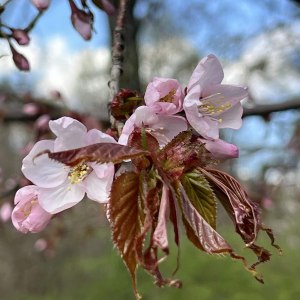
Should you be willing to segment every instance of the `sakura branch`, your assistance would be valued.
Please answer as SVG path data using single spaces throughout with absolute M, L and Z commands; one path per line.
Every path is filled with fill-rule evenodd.
M 22 232 L 37 232 L 43 230 L 55 215 L 74 206 L 86 197 L 98 203 L 106 205 L 106 214 L 112 233 L 112 239 L 122 258 L 131 276 L 136 299 L 141 299 L 138 289 L 136 272 L 138 267 L 142 268 L 152 276 L 157 286 L 181 287 L 181 281 L 175 278 L 173 273 L 167 278 L 161 273 L 160 266 L 170 253 L 169 247 L 168 228 L 173 228 L 176 246 L 180 245 L 179 225 L 183 226 L 187 237 L 194 246 L 203 252 L 215 255 L 226 255 L 238 261 L 262 284 L 264 278 L 256 270 L 257 265 L 270 260 L 271 254 L 268 250 L 257 244 L 257 235 L 262 231 L 270 237 L 271 245 L 281 251 L 275 243 L 272 230 L 263 225 L 259 205 L 252 201 L 245 190 L 238 181 L 228 174 L 215 168 L 219 161 L 237 157 L 239 152 L 236 146 L 219 139 L 219 131 L 223 128 L 238 129 L 242 124 L 242 109 L 240 101 L 247 96 L 247 88 L 221 84 L 224 74 L 219 60 L 212 54 L 202 59 L 196 67 L 186 88 L 175 79 L 155 77 L 147 86 L 144 97 L 138 96 L 135 91 L 125 90 L 118 91 L 118 83 L 122 65 L 121 33 L 124 19 L 126 1 L 121 1 L 122 5 L 119 12 L 113 56 L 112 79 L 110 85 L 113 98 L 111 108 L 112 118 L 124 126 L 119 133 L 115 131 L 115 123 L 109 130 L 110 135 L 95 129 L 88 130 L 81 122 L 69 117 L 63 117 L 49 122 L 49 127 L 54 135 L 54 139 L 38 141 L 23 160 L 22 171 L 25 177 L 34 184 L 19 190 L 16 195 L 12 219 L 16 229 Z M 233 222 L 236 232 L 241 238 L 246 248 L 251 249 L 258 261 L 251 264 L 232 247 L 218 232 L 216 207 L 218 202 L 223 206 Z M 172 227 L 166 226 L 170 222 Z

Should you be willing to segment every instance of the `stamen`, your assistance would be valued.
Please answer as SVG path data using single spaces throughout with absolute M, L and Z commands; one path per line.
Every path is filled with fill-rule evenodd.
M 38 198 L 34 198 L 24 206 L 22 210 L 23 213 L 25 218 L 27 218 L 30 214 L 32 210 L 32 207 L 38 202 L 37 199 Z
M 68 179 L 71 184 L 76 184 L 82 182 L 91 171 L 89 166 L 83 163 L 80 164 L 70 169 L 69 176 L 68 174 Z
M 161 98 L 160 98 L 159 102 L 165 102 L 172 103 L 174 100 L 174 96 L 176 92 L 176 89 L 175 88 L 173 89 L 165 96 Z

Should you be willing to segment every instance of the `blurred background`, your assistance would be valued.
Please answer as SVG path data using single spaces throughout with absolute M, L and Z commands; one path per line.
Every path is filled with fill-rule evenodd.
M 257 299 L 289 300 L 299 298 L 300 244 L 299 226 L 300 220 L 300 1 L 284 0 L 221 0 L 208 1 L 196 0 L 129 0 L 125 40 L 125 64 L 121 87 L 135 89 L 143 93 L 148 82 L 155 76 L 176 78 L 185 86 L 194 68 L 203 56 L 213 52 L 221 60 L 225 74 L 224 82 L 249 86 L 250 97 L 243 102 L 245 113 L 243 127 L 237 131 L 227 130 L 222 133 L 224 139 L 239 146 L 241 158 L 225 163 L 222 167 L 243 182 L 252 198 L 261 204 L 265 224 L 272 227 L 284 254 L 280 257 L 274 248 L 271 262 L 258 267 L 265 279 L 265 285 L 260 285 L 245 271 L 240 263 L 229 259 L 209 256 L 195 249 L 183 238 L 181 242 L 181 262 L 177 277 L 183 280 L 182 290 L 160 289 L 154 286 L 150 277 L 141 271 L 139 277 L 140 290 L 145 299 Z M 89 127 L 106 128 L 108 119 L 106 106 L 109 97 L 110 47 L 114 17 L 109 17 L 91 3 L 95 19 L 93 38 L 85 42 L 71 25 L 69 1 L 54 0 L 30 32 L 31 41 L 28 46 L 13 45 L 21 53 L 26 56 L 31 66 L 31 72 L 19 72 L 11 59 L 9 46 L 4 37 L 0 39 L 0 83 L 0 283 L 1 299 L 42 299 L 86 300 L 111 299 L 133 299 L 130 279 L 126 269 L 111 242 L 109 228 L 102 209 L 91 201 L 85 201 L 55 218 L 43 233 L 23 235 L 14 229 L 8 217 L 16 188 L 23 182 L 20 170 L 22 159 L 33 141 L 45 135 L 48 120 L 67 113 L 80 119 Z M 38 12 L 29 0 L 2 1 L 0 5 L 9 2 L 1 15 L 0 24 L 20 28 L 26 27 Z M 229 220 L 219 211 L 218 229 L 242 255 L 248 255 Z M 163 266 L 169 275 L 178 251 L 173 246 L 169 261 Z M 266 247 L 268 242 L 263 236 L 259 238 Z

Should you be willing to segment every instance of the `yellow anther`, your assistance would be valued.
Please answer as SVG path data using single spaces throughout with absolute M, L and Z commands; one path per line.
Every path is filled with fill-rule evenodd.
M 79 183 L 84 180 L 86 176 L 90 173 L 90 167 L 85 164 L 80 164 L 76 166 L 72 168 L 71 167 L 68 177 L 68 179 L 71 184 L 75 184 Z
M 176 92 L 176 89 L 175 88 L 173 89 L 165 96 L 161 98 L 160 98 L 159 102 L 165 102 L 172 103 L 174 100 L 174 96 Z

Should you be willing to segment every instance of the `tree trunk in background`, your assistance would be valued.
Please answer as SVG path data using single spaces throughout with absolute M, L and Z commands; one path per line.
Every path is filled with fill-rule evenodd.
M 120 88 L 127 88 L 140 91 L 139 66 L 139 60 L 137 40 L 138 28 L 138 21 L 134 17 L 134 7 L 136 3 L 136 0 L 128 0 L 126 15 L 125 27 L 124 34 L 124 46 L 125 44 L 124 58 L 123 73 L 121 77 L 120 84 Z M 113 32 L 115 23 L 115 18 L 110 18 L 109 26 L 110 24 L 111 37 Z M 119 4 L 119 0 L 112 0 L 116 8 Z

